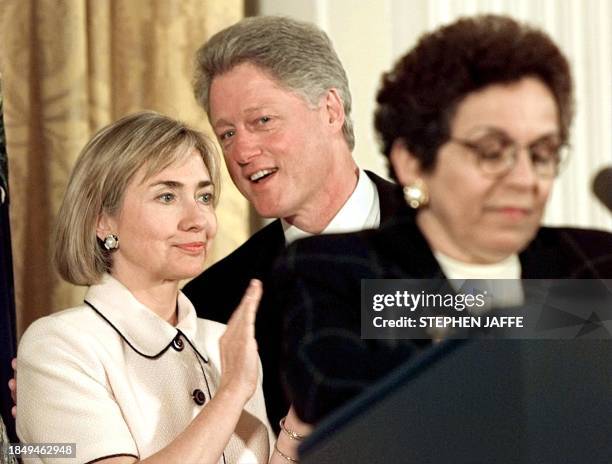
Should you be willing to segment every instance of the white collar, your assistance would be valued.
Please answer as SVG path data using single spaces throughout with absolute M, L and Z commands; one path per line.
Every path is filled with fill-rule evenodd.
M 466 279 L 470 281 L 470 285 L 476 285 L 481 290 L 489 294 L 491 299 L 487 307 L 493 304 L 497 307 L 505 307 L 521 305 L 525 299 L 520 280 L 521 276 L 521 265 L 517 254 L 512 255 L 499 262 L 491 264 L 473 264 L 460 261 L 436 251 L 434 254 L 441 268 L 453 287 L 458 291 L 462 288 Z
M 377 228 L 380 222 L 380 212 L 378 192 L 373 182 L 362 169 L 359 169 L 358 174 L 359 175 L 357 184 L 354 190 L 343 206 L 336 214 L 321 234 L 325 234 L 351 232 L 369 228 Z M 285 239 L 287 245 L 298 239 L 314 235 L 298 228 L 290 224 L 281 218 Z
M 173 326 L 137 300 L 131 292 L 120 282 L 109 274 L 105 274 L 102 278 L 100 283 L 89 287 L 85 297 L 85 302 L 94 308 L 131 346 L 144 355 L 152 357 L 157 356 L 166 349 L 180 331 L 193 343 L 197 329 L 197 317 L 195 309 L 192 304 L 183 293 L 179 292 L 177 303 L 178 310 L 177 325 Z
M 511 255 L 499 262 L 490 264 L 479 264 L 465 263 L 435 250 L 434 254 L 444 273 L 450 279 L 520 279 L 521 275 L 521 265 L 517 254 Z

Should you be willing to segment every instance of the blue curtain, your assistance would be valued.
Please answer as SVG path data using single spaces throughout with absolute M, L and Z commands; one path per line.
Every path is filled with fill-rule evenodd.
M 8 436 L 11 442 L 17 442 L 14 420 L 11 414 L 12 401 L 7 384 L 13 373 L 10 363 L 16 352 L 16 336 L 13 276 L 12 263 L 11 242 L 9 220 L 8 162 L 7 158 L 3 117 L 1 88 L 0 90 L 0 401 L 2 418 L 6 426 Z

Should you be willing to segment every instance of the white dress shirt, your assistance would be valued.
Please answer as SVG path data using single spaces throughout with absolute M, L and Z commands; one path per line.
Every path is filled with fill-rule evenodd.
M 356 187 L 351 195 L 342 207 L 322 232 L 320 234 L 327 234 L 351 232 L 378 227 L 380 223 L 380 208 L 378 192 L 374 183 L 361 168 L 359 171 L 359 177 Z M 285 236 L 285 240 L 287 245 L 298 239 L 314 235 L 298 228 L 281 219 Z
M 162 449 L 178 436 L 214 395 L 220 379 L 220 357 L 218 341 L 226 325 L 197 318 L 194 307 L 181 292 L 178 298 L 178 322 L 175 327 L 163 320 L 136 299 L 128 289 L 110 275 L 105 275 L 101 283 L 90 287 L 85 298 L 86 304 L 39 319 L 31 325 L 21 339 L 18 354 L 18 402 L 17 429 L 20 439 L 26 443 L 76 443 L 76 458 L 61 461 L 83 463 L 109 456 L 127 454 L 143 459 Z M 234 463 L 268 463 L 273 437 L 267 418 L 260 377 L 256 392 L 246 405 L 235 430 L 219 462 Z

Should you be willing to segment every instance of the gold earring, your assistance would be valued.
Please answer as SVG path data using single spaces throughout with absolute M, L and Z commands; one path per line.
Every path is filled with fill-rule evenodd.
M 410 184 L 403 187 L 404 198 L 407 204 L 413 209 L 417 209 L 428 204 L 429 198 L 426 187 L 422 180 L 418 177 L 415 181 Z

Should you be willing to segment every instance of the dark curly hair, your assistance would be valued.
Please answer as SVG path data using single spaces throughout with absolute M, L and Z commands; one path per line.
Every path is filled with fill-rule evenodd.
M 538 77 L 549 89 L 555 98 L 560 118 L 559 125 L 562 142 L 566 142 L 573 113 L 572 81 L 568 61 L 554 42 L 544 32 L 520 23 L 509 17 L 496 15 L 485 15 L 461 19 L 422 36 L 417 45 L 398 61 L 390 72 L 384 74 L 377 98 L 378 106 L 375 113 L 375 126 L 381 138 L 383 153 L 388 157 L 395 140 L 402 139 L 409 150 L 420 160 L 422 168 L 426 170 L 433 169 L 439 147 L 448 141 L 450 134 L 450 124 L 459 104 L 468 94 L 492 84 L 511 83 L 527 76 Z

